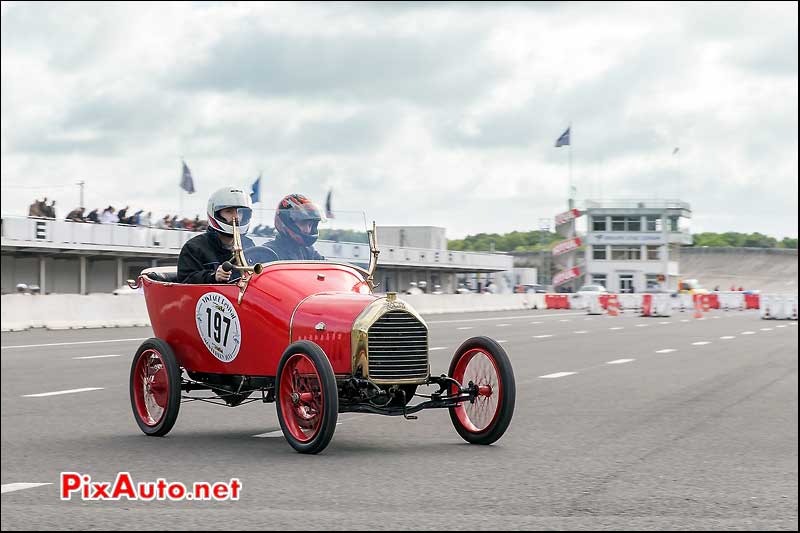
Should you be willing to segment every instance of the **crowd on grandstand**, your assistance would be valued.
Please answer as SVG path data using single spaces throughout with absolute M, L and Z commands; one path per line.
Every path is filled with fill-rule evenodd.
M 151 211 L 146 212 L 142 209 L 132 212 L 129 205 L 117 210 L 110 205 L 102 209 L 96 208 L 87 213 L 85 208 L 79 207 L 72 210 L 63 218 L 67 221 L 106 224 L 118 224 L 151 227 L 161 229 L 182 229 L 192 231 L 206 231 L 208 224 L 206 220 L 197 215 L 193 218 L 180 217 L 176 215 L 165 215 L 160 218 L 154 218 Z M 49 202 L 46 196 L 43 200 L 36 199 L 29 207 L 28 216 L 49 219 L 56 219 L 55 200 Z M 274 228 L 260 224 L 251 229 L 250 235 L 270 237 L 274 234 Z

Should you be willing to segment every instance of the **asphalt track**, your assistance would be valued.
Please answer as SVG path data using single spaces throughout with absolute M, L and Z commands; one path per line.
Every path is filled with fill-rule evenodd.
M 432 370 L 445 373 L 453 350 L 468 336 L 487 335 L 502 341 L 514 365 L 518 391 L 515 415 L 507 435 L 488 448 L 466 444 L 455 432 L 445 411 L 423 411 L 417 420 L 345 413 L 329 447 L 320 456 L 297 455 L 281 436 L 263 436 L 279 429 L 274 404 L 255 403 L 232 409 L 196 403 L 183 404 L 175 429 L 165 438 L 144 437 L 133 420 L 127 391 L 131 356 L 150 328 L 2 333 L 2 529 L 373 529 L 435 529 L 486 530 L 521 529 L 655 529 L 796 530 L 798 526 L 798 338 L 796 322 L 761 321 L 755 312 L 712 312 L 702 321 L 680 312 L 669 318 L 592 317 L 576 312 L 527 311 L 429 316 Z M 91 475 L 94 481 L 113 481 L 119 471 L 130 472 L 134 481 L 224 481 L 239 478 L 243 487 L 239 501 L 60 501 L 58 475 L 65 470 Z M 95 389 L 52 396 L 25 395 L 89 388 Z M 23 489 L 18 483 L 50 483 Z

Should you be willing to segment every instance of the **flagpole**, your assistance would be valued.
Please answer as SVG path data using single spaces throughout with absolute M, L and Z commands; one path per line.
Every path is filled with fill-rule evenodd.
M 569 145 L 568 160 L 569 172 L 568 195 L 568 208 L 573 210 L 574 206 L 574 200 L 572 190 L 573 185 L 572 164 L 572 155 L 573 135 L 571 129 L 571 122 L 570 120 L 568 129 L 569 133 Z

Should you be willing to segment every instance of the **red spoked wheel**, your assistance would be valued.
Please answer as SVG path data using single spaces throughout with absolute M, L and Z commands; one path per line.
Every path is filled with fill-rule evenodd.
M 474 337 L 464 342 L 454 355 L 451 362 L 449 375 L 464 387 L 472 385 L 477 388 L 477 395 L 472 402 L 466 401 L 449 409 L 451 420 L 458 434 L 468 442 L 474 444 L 490 444 L 498 440 L 507 429 L 512 418 L 515 405 L 515 381 L 510 361 L 504 349 L 495 341 L 486 337 Z M 451 385 L 451 395 L 458 392 L 456 385 Z
M 144 342 L 137 351 L 132 363 L 130 375 L 130 396 L 134 417 L 141 430 L 149 436 L 165 436 L 172 428 L 177 418 L 180 406 L 181 394 L 180 390 L 181 370 L 169 345 L 159 339 L 153 338 Z
M 334 434 L 338 417 L 338 393 L 335 377 L 330 362 L 322 349 L 314 343 L 307 341 L 298 341 L 289 346 L 284 353 L 278 366 L 276 400 L 277 413 L 284 436 L 292 447 L 299 452 L 311 454 L 319 453 L 328 445 Z

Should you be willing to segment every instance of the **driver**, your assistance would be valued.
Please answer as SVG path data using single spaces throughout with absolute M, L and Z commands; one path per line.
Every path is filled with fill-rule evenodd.
M 268 251 L 266 261 L 289 260 L 326 260 L 312 247 L 319 237 L 318 225 L 323 219 L 320 209 L 308 198 L 300 194 L 291 194 L 281 200 L 276 211 L 274 223 L 278 234 L 276 238 L 260 247 Z
M 208 223 L 208 230 L 203 234 L 196 236 L 185 243 L 180 253 L 178 261 L 178 279 L 180 283 L 206 284 L 224 283 L 230 280 L 233 271 L 225 272 L 220 265 L 226 261 L 231 261 L 233 254 L 233 230 L 232 221 L 237 217 L 243 250 L 255 245 L 253 241 L 245 236 L 248 230 L 252 212 L 251 198 L 240 189 L 233 187 L 223 187 L 210 196 L 207 207 Z

